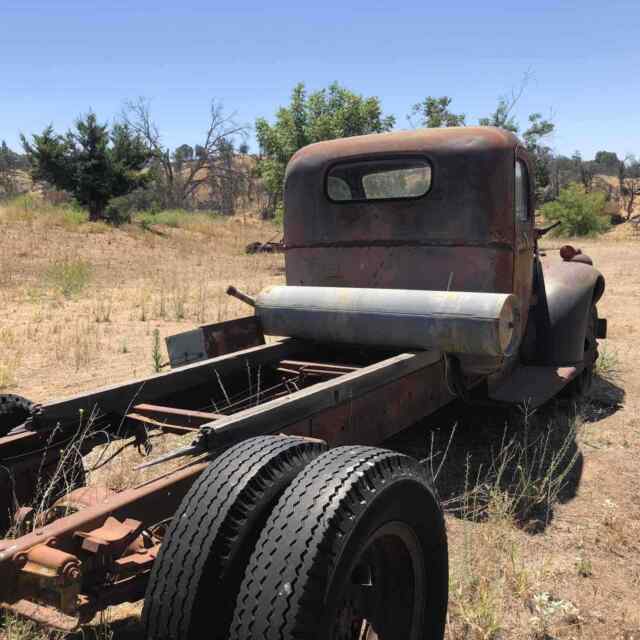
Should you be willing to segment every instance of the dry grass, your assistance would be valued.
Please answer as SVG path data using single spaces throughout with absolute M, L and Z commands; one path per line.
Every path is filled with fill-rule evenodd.
M 640 396 L 637 265 L 639 243 L 609 233 L 598 241 L 578 242 L 607 276 L 607 291 L 600 306 L 600 315 L 609 319 L 609 338 L 601 348 L 597 383 L 589 401 L 576 412 L 573 407 L 551 407 L 532 416 L 503 416 L 476 410 L 471 416 L 454 406 L 452 421 L 458 423 L 437 484 L 447 510 L 451 564 L 448 640 L 632 639 L 640 636 L 640 616 L 635 595 L 640 587 L 640 505 L 637 495 L 640 442 Z M 23 205 L 0 210 L 4 233 L 0 242 L 0 387 L 41 401 L 154 372 L 166 361 L 163 337 L 202 324 L 246 315 L 246 307 L 223 293 L 230 282 L 254 294 L 265 285 L 283 281 L 282 255 L 243 255 L 246 243 L 274 236 L 274 227 L 247 216 L 228 220 L 199 215 L 186 222 L 178 215 L 145 228 L 140 224 L 93 233 L 91 224 L 71 222 L 56 210 L 40 216 Z M 90 481 L 118 490 L 149 478 L 155 470 L 131 471 L 141 458 L 132 443 L 119 441 L 97 449 L 85 458 Z M 83 637 L 124 639 L 139 637 L 138 605 L 121 605 L 83 629 Z M 49 274 L 53 264 L 85 263 L 88 275 L 68 296 Z M 8 615 L 1 624 L 0 637 L 27 640 L 61 637 Z M 427 423 L 440 429 L 432 450 L 444 452 L 452 430 L 440 413 Z M 155 456 L 182 444 L 182 439 L 173 436 L 153 439 Z M 108 466 L 100 464 L 124 444 L 129 445 Z M 424 426 L 408 436 L 424 446 Z M 558 259 L 551 249 L 547 259 Z
M 62 228 L 68 231 L 80 231 L 96 233 L 108 230 L 107 226 L 102 224 L 94 225 L 88 225 L 88 216 L 86 212 L 76 206 L 66 205 L 55 205 L 45 202 L 38 196 L 34 194 L 26 194 L 16 198 L 2 206 L 2 221 L 10 223 L 23 223 L 28 225 L 56 227 Z
M 165 336 L 202 324 L 247 315 L 247 307 L 224 293 L 227 286 L 232 283 L 252 293 L 283 278 L 281 255 L 243 255 L 246 243 L 274 236 L 274 226 L 246 216 L 223 219 L 197 213 L 187 219 L 184 213 L 168 212 L 178 220 L 177 227 L 155 224 L 147 230 L 136 224 L 95 234 L 86 232 L 94 225 L 80 223 L 70 232 L 59 220 L 64 220 L 65 208 L 45 206 L 41 217 L 28 200 L 0 209 L 0 223 L 4 223 L 0 270 L 0 387 L 18 392 L 39 401 L 154 372 L 154 331 L 158 329 L 162 350 Z
M 248 308 L 225 294 L 226 287 L 232 283 L 252 293 L 283 278 L 283 257 L 270 254 L 245 256 L 245 244 L 274 236 L 274 226 L 246 215 L 227 220 L 199 213 L 187 218 L 183 212 L 169 212 L 148 225 L 134 224 L 117 229 L 98 224 L 98 232 L 72 209 L 46 205 L 35 199 L 24 198 L 0 209 L 0 224 L 4 225 L 0 251 L 0 389 L 41 401 L 155 372 L 167 359 L 163 337 L 201 324 L 247 315 Z M 145 481 L 158 473 L 156 469 L 131 471 L 142 460 L 132 440 L 115 442 L 97 448 L 84 459 L 89 482 L 117 490 Z M 63 637 L 13 616 L 5 616 L 0 623 L 0 638 L 14 640 L 39 640 Z M 97 619 L 77 637 L 102 638 L 121 637 L 122 617 L 135 624 L 136 608 L 126 604 L 111 611 L 113 625 Z M 161 454 L 183 444 L 184 438 L 169 436 L 153 439 L 153 455 Z M 108 465 L 101 464 L 125 444 L 125 448 Z M 47 484 L 40 493 L 39 504 L 46 500 Z M 59 476 L 69 466 L 65 464 L 56 472 Z
M 455 435 L 461 440 L 450 445 L 448 454 L 452 459 L 437 462 L 442 465 L 440 488 L 449 521 L 450 536 L 456 543 L 450 566 L 450 606 L 447 636 L 449 640 L 495 640 L 499 638 L 549 638 L 572 621 L 577 608 L 571 603 L 562 601 L 552 595 L 554 576 L 551 557 L 534 552 L 534 535 L 542 535 L 551 524 L 556 506 L 566 488 L 579 457 L 576 440 L 580 420 L 575 414 L 561 412 L 557 415 L 504 417 L 506 421 L 501 436 L 495 428 L 480 437 L 485 446 L 476 448 L 463 436 Z M 551 603 L 564 602 L 552 611 Z M 462 455 L 464 459 L 463 469 L 459 468 Z
M 478 416 L 461 415 L 466 426 L 447 443 L 432 440 L 431 451 L 446 452 L 446 460 L 435 460 L 441 469 L 437 485 L 446 510 L 451 548 L 449 621 L 446 636 L 448 640 L 470 640 L 584 638 L 632 638 L 637 633 L 639 618 L 634 597 L 618 591 L 625 583 L 630 590 L 640 577 L 637 540 L 632 537 L 640 532 L 637 507 L 629 509 L 628 497 L 621 498 L 626 506 L 606 497 L 611 489 L 580 498 L 578 488 L 585 485 L 584 448 L 589 447 L 593 397 L 576 407 L 568 404 L 549 407 L 532 416 L 490 414 L 485 424 Z M 629 485 L 618 483 L 622 496 Z M 441 437 L 450 438 L 448 430 Z

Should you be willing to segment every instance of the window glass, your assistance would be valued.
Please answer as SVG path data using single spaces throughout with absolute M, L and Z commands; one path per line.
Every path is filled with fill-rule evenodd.
M 330 199 L 337 202 L 408 198 L 419 198 L 429 191 L 431 184 L 431 166 L 425 159 L 406 158 L 408 159 L 383 159 L 372 161 L 361 161 L 336 165 L 331 168 L 327 180 L 327 193 Z
M 353 199 L 350 188 L 346 181 L 338 177 L 329 175 L 328 179 L 328 183 L 327 185 L 330 198 L 334 200 L 351 200 Z
M 516 219 L 522 221 L 526 221 L 528 217 L 528 175 L 526 166 L 522 160 L 516 160 L 515 171 L 515 211 Z

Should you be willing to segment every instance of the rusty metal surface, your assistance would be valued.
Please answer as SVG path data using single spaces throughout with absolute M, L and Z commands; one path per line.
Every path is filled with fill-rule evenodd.
M 528 409 L 533 409 L 542 405 L 556 395 L 572 380 L 580 373 L 583 367 L 527 366 L 519 366 L 495 389 L 490 392 L 489 397 L 501 403 L 526 405 Z
M 101 414 L 115 413 L 120 418 L 126 414 L 133 403 L 154 403 L 190 390 L 199 385 L 211 385 L 216 378 L 216 373 L 223 378 L 246 368 L 247 359 L 257 366 L 266 364 L 278 358 L 284 358 L 297 355 L 305 349 L 305 345 L 291 340 L 284 340 L 277 343 L 252 347 L 183 366 L 177 369 L 111 386 L 44 404 L 38 423 L 38 433 L 43 433 L 45 428 L 54 428 L 58 422 L 65 426 L 77 427 L 79 411 L 83 410 L 85 415 L 90 415 L 93 410 L 98 409 Z M 0 438 L 0 451 L 6 439 Z
M 56 506 L 74 505 L 78 510 L 18 538 L 0 541 L 0 605 L 56 628 L 70 630 L 91 617 L 97 609 L 110 604 L 140 598 L 149 572 L 159 550 L 159 541 L 153 535 L 143 534 L 143 529 L 171 517 L 191 483 L 206 468 L 206 463 L 195 463 L 135 488 L 116 494 L 99 489 L 75 491 Z M 84 589 L 91 586 L 95 589 L 85 593 Z
M 52 508 L 70 513 L 17 539 L 0 541 L 0 599 L 6 606 L 51 626 L 67 630 L 73 628 L 103 606 L 141 597 L 150 570 L 160 547 L 157 538 L 145 539 L 143 533 L 150 524 L 170 517 L 189 486 L 207 464 L 202 461 L 135 488 L 115 494 L 100 488 L 75 490 Z M 333 444 L 352 442 L 378 443 L 450 400 L 443 383 L 442 362 L 434 355 L 425 353 L 411 357 L 405 375 L 401 375 L 408 353 L 398 363 L 392 358 L 372 367 L 334 364 L 309 360 L 284 360 L 288 365 L 300 371 L 306 368 L 353 379 L 354 386 L 351 392 L 343 393 L 330 382 L 313 385 L 310 389 L 328 387 L 327 403 L 317 403 L 316 394 L 301 391 L 289 395 L 284 402 L 293 408 L 281 431 L 286 434 L 303 433 L 304 435 L 326 439 Z M 310 405 L 299 413 L 289 398 L 297 398 Z M 359 376 L 378 382 L 358 389 Z M 384 376 L 387 361 L 396 375 Z M 245 436 L 242 429 L 233 436 L 235 441 Z M 306 416 L 296 422 L 295 415 Z
M 535 322 L 536 339 L 535 352 L 527 355 L 530 363 L 560 366 L 580 366 L 583 362 L 585 351 L 585 336 L 591 308 L 600 298 L 604 291 L 605 284 L 603 275 L 590 265 L 573 260 L 541 265 L 538 274 L 540 285 L 537 294 L 538 300 L 532 318 Z
M 283 251 L 283 243 L 281 242 L 268 241 L 266 242 L 255 241 L 250 243 L 246 245 L 245 249 L 245 253 L 251 255 L 258 253 L 277 253 Z
M 246 317 L 210 325 L 202 326 L 207 356 L 211 358 L 265 344 L 264 336 L 259 321 L 253 316 Z
M 265 344 L 264 336 L 258 320 L 253 316 L 243 318 L 202 326 L 196 329 L 167 337 L 166 340 L 171 366 L 176 367 L 210 358 Z
M 60 498 L 50 508 L 68 513 L 72 511 L 78 511 L 85 508 L 95 506 L 107 501 L 110 498 L 114 496 L 116 492 L 106 487 L 98 485 L 87 487 L 80 487 L 66 494 Z
M 514 135 L 498 129 L 466 127 L 462 128 L 430 129 L 350 138 L 314 144 L 299 151 L 288 165 L 285 187 L 285 240 L 287 283 L 322 286 L 352 286 L 427 289 L 444 289 L 453 273 L 452 290 L 513 292 L 514 256 L 516 245 L 513 201 L 515 153 L 519 143 Z M 402 156 L 426 157 L 432 165 L 433 179 L 431 190 L 422 198 L 381 201 L 334 203 L 325 194 L 325 180 L 328 169 L 335 163 L 353 159 Z M 517 154 L 528 164 L 525 151 Z
M 452 398 L 443 382 L 442 360 L 381 388 L 375 393 L 347 402 L 293 426 L 286 431 L 319 438 L 332 443 L 332 446 L 351 444 L 377 445 L 449 402 Z
M 319 371 L 325 371 L 329 373 L 347 373 L 355 371 L 363 367 L 361 366 L 354 366 L 341 364 L 320 362 L 315 362 L 299 360 L 293 360 L 289 359 L 280 361 L 280 366 L 285 367 L 289 367 L 299 371 L 304 371 L 309 369 Z
M 160 423 L 166 422 L 181 427 L 196 427 L 216 419 L 223 417 L 223 414 L 191 410 L 159 405 L 145 404 L 137 404 L 132 409 L 134 413 L 143 415 Z
M 385 386 L 414 372 L 439 362 L 441 358 L 440 353 L 429 351 L 420 351 L 397 354 L 331 380 L 323 381 L 309 387 L 249 408 L 202 427 L 201 432 L 202 445 L 206 449 L 213 450 L 222 446 L 228 446 L 245 438 L 283 431 L 290 425 L 319 414 L 347 401 L 351 401 L 360 397 L 371 397 Z
M 133 518 L 148 523 L 158 522 L 172 515 L 180 501 L 197 475 L 207 466 L 206 462 L 195 463 L 135 488 L 126 490 L 109 497 L 102 501 L 38 529 L 17 539 L 7 539 L 0 541 L 0 597 L 6 599 L 5 589 L 9 586 L 7 578 L 14 570 L 13 558 L 46 540 L 54 539 L 57 541 L 57 548 L 71 552 L 76 548 L 74 535 L 78 531 L 90 531 L 102 526 L 110 515 L 119 519 Z
M 10 610 L 19 615 L 32 620 L 46 626 L 65 632 L 75 631 L 80 623 L 80 618 L 75 615 L 69 615 L 54 607 L 37 603 L 25 598 L 23 598 L 11 603 L 0 603 L 5 608 Z
M 103 604 L 105 592 L 111 594 L 105 599 L 111 602 L 115 591 L 122 602 L 133 596 L 139 596 L 160 547 L 159 541 L 151 534 L 143 535 L 144 524 L 134 519 L 119 520 L 109 515 L 102 525 L 89 531 L 76 530 L 72 537 L 76 544 L 73 554 L 57 547 L 67 540 L 52 537 L 12 556 L 13 574 L 4 576 L 10 579 L 10 585 L 3 585 L 1 606 L 65 631 L 69 631 L 91 618 Z M 77 494 L 73 501 L 84 500 L 88 503 L 83 508 L 88 509 L 110 498 L 104 495 Z M 92 585 L 100 589 L 89 589 L 87 593 L 82 593 L 83 589 Z
M 440 246 L 420 247 L 411 246 L 401 247 L 394 246 L 384 247 L 372 245 L 366 247 L 338 248 L 334 247 L 290 249 L 286 254 L 287 272 L 287 284 L 294 285 L 366 287 L 441 290 L 446 289 L 506 293 L 511 293 L 511 271 L 513 267 L 513 253 L 503 248 L 466 246 L 453 248 Z
M 78 623 L 78 599 L 80 594 L 82 575 L 81 562 L 76 556 L 56 548 L 54 539 L 49 539 L 13 556 L 15 571 L 11 586 L 11 591 L 2 594 L 0 605 L 26 615 L 29 599 L 32 604 L 31 616 L 53 626 L 68 630 Z

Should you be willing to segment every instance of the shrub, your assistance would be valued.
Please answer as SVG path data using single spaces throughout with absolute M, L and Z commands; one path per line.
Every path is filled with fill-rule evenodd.
M 551 222 L 561 222 L 555 230 L 555 234 L 565 236 L 591 236 L 601 233 L 609 228 L 609 223 L 604 215 L 605 201 L 605 194 L 598 192 L 585 193 L 582 187 L 575 183 L 571 183 L 561 191 L 558 199 L 543 206 L 541 211 L 546 221 Z
M 156 212 L 150 211 L 144 211 L 134 214 L 133 221 L 139 224 L 146 230 L 150 229 L 154 225 L 161 225 L 172 228 L 180 228 L 208 235 L 215 235 L 217 228 L 216 224 L 222 217 L 218 214 L 207 212 L 192 212 L 181 209 L 170 209 Z
M 158 201 L 154 194 L 149 189 L 138 189 L 128 194 L 114 198 L 112 198 L 109 202 L 105 210 L 105 218 L 112 224 L 117 225 L 130 222 L 136 212 L 153 212 L 158 210 L 159 206 Z
M 189 214 L 179 210 L 166 210 L 158 212 L 146 211 L 140 212 L 134 215 L 133 220 L 141 225 L 144 229 L 148 229 L 155 225 L 163 225 L 173 228 L 177 228 L 183 226 L 182 222 L 185 216 L 188 216 Z

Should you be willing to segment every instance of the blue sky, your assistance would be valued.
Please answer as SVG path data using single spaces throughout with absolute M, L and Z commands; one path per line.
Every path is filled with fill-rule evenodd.
M 57 130 L 66 130 L 77 116 L 92 107 L 103 121 L 116 117 L 125 99 L 145 96 L 151 100 L 153 113 L 167 144 L 198 143 L 212 96 L 222 101 L 227 111 L 235 111 L 239 122 L 252 124 L 257 116 L 272 117 L 278 106 L 286 104 L 293 85 L 303 80 L 309 89 L 318 89 L 335 80 L 360 93 L 381 97 L 385 112 L 397 115 L 397 128 L 408 128 L 406 117 L 411 105 L 427 95 L 452 95 L 454 110 L 465 112 L 470 123 L 494 109 L 498 96 L 518 87 L 525 71 L 535 74 L 516 110 L 522 125 L 531 111 L 552 112 L 558 130 L 550 144 L 559 152 L 570 154 L 578 148 L 587 159 L 600 149 L 640 154 L 640 1 L 630 1 L 519 2 L 498 0 L 443 2 L 416 1 L 366 2 L 208 2 L 153 0 L 93 2 L 89 0 L 36 2 L 0 0 L 0 137 L 17 149 L 19 132 L 33 133 L 51 122 Z

